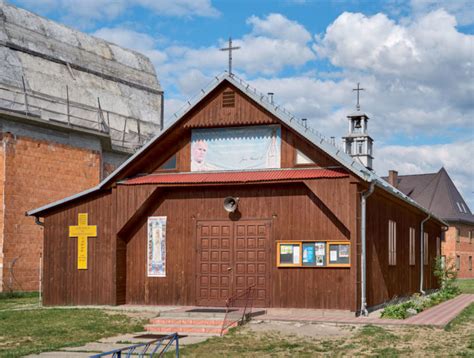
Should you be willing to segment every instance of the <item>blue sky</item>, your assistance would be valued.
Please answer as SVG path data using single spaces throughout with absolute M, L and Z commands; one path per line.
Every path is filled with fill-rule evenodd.
M 375 170 L 382 175 L 390 169 L 398 169 L 401 174 L 432 172 L 444 166 L 462 192 L 470 207 L 474 207 L 474 160 L 472 156 L 474 141 L 474 8 L 472 0 L 441 0 L 335 1 L 287 0 L 274 1 L 150 0 L 16 0 L 10 2 L 56 21 L 143 53 L 152 60 L 165 93 L 165 111 L 168 116 L 181 107 L 186 99 L 194 95 L 214 76 L 227 68 L 226 55 L 218 50 L 230 35 L 241 49 L 234 54 L 234 72 L 263 92 L 275 92 L 275 101 L 299 116 L 307 118 L 311 125 L 327 136 L 341 137 L 347 130 L 346 114 L 354 110 L 355 97 L 351 90 L 359 81 L 366 90 L 361 96 L 362 109 L 370 115 L 369 130 L 375 141 Z

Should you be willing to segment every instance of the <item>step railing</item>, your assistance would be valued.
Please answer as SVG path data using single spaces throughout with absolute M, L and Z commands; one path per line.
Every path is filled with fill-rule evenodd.
M 244 324 L 251 315 L 252 311 L 253 303 L 253 298 L 255 290 L 255 284 L 249 286 L 244 290 L 229 297 L 226 301 L 226 311 L 220 333 L 221 337 L 226 329 L 232 326 L 236 323 L 240 325 Z
M 179 356 L 179 337 L 178 333 L 174 333 L 169 335 L 146 343 L 142 343 L 125 347 L 123 348 L 113 350 L 90 356 L 90 358 L 108 357 L 115 358 L 123 358 L 136 357 L 136 356 L 140 358 L 145 357 L 163 357 L 166 352 L 172 347 L 174 342 L 175 350 L 175 356 L 178 358 Z

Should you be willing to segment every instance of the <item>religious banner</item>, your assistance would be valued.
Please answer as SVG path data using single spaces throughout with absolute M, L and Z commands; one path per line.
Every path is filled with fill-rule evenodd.
M 82 270 L 87 270 L 88 252 L 88 237 L 97 237 L 97 226 L 88 225 L 88 213 L 78 213 L 78 226 L 69 226 L 69 237 L 73 238 L 76 237 L 77 239 L 77 269 Z
M 191 171 L 238 170 L 245 170 L 275 168 L 280 168 L 281 136 L 281 128 L 277 125 L 268 125 L 266 126 L 238 127 L 228 128 L 214 128 L 196 129 L 192 130 L 191 161 Z
M 167 216 L 159 216 L 157 217 L 148 217 L 148 225 L 147 258 L 147 271 L 148 277 L 166 277 L 166 224 Z

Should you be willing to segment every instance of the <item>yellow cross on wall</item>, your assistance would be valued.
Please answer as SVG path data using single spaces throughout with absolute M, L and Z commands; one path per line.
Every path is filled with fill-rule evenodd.
M 78 226 L 69 226 L 69 237 L 77 237 L 78 249 L 77 267 L 79 270 L 83 270 L 87 269 L 88 241 L 88 237 L 97 237 L 97 226 L 88 225 L 88 213 L 78 213 Z

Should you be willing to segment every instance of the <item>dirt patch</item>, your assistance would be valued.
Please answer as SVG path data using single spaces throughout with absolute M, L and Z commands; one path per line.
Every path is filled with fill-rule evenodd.
M 315 338 L 334 339 L 349 336 L 358 330 L 358 327 L 354 326 L 340 326 L 325 324 L 318 324 L 294 322 L 276 321 L 252 321 L 244 328 L 253 332 L 262 333 L 275 332 L 281 335 L 288 336 L 295 336 L 307 338 Z

